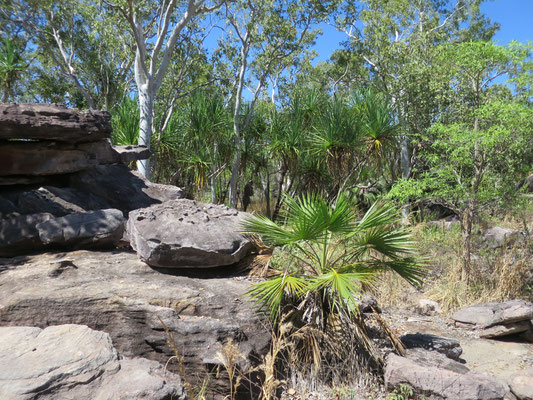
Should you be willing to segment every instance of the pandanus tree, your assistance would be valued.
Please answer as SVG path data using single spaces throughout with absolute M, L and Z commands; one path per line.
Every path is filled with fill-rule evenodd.
M 284 216 L 284 224 L 278 224 L 265 217 L 255 217 L 244 222 L 246 231 L 260 236 L 266 245 L 281 246 L 280 259 L 284 261 L 277 264 L 279 274 L 252 287 L 249 292 L 262 310 L 266 311 L 274 322 L 289 318 L 299 327 L 310 326 L 327 335 L 335 331 L 340 326 L 347 332 L 353 332 L 371 358 L 379 365 L 380 359 L 365 331 L 364 323 L 358 309 L 358 302 L 367 287 L 384 271 L 394 271 L 412 285 L 420 285 L 424 270 L 414 251 L 409 231 L 399 224 L 400 218 L 396 209 L 386 204 L 376 203 L 364 215 L 361 219 L 357 218 L 353 201 L 341 193 L 332 204 L 317 195 L 309 194 L 297 198 L 285 197 L 287 210 Z
M 6 103 L 13 94 L 13 90 L 17 80 L 22 73 L 27 69 L 26 61 L 24 59 L 23 52 L 24 50 L 18 41 L 5 38 L 0 41 L 0 83 L 3 94 L 2 95 L 2 101 Z

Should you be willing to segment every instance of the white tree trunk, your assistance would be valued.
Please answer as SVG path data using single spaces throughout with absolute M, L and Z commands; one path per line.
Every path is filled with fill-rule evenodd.
M 140 126 L 139 129 L 139 139 L 138 144 L 146 146 L 150 148 L 151 137 L 152 133 L 153 112 L 155 92 L 151 89 L 150 85 L 146 84 L 144 85 L 139 85 Z M 137 168 L 140 173 L 149 180 L 151 175 L 150 164 L 150 159 L 142 160 L 137 161 Z

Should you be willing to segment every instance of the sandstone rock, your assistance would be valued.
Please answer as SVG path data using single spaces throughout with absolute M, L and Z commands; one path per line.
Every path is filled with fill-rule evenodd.
M 145 146 L 136 146 L 129 145 L 125 146 L 113 146 L 113 150 L 117 152 L 120 158 L 120 163 L 127 165 L 132 162 L 135 161 L 149 159 L 151 155 L 150 150 Z
M 375 312 L 381 313 L 381 310 L 378 303 L 377 299 L 372 295 L 368 293 L 364 293 L 361 297 L 357 302 L 358 307 L 360 312 L 365 313 L 372 313 L 374 308 Z
M 0 368 L 0 399 L 51 399 L 124 399 L 128 398 L 162 400 L 170 398 L 184 399 L 183 390 L 178 376 L 169 373 L 166 377 L 170 382 L 164 380 L 161 365 L 147 360 L 120 360 L 108 334 L 92 330 L 83 325 L 61 325 L 49 327 L 43 330 L 35 327 L 0 327 L 0 358 L 5 366 L 10 368 Z M 129 385 L 124 384 L 128 374 L 130 378 Z M 153 372 L 158 368 L 159 375 Z
M 39 187 L 41 188 L 20 191 L 11 195 L 11 198 L 15 199 L 18 209 L 21 214 L 31 214 L 41 212 L 47 212 L 57 217 L 65 216 L 72 213 L 90 211 L 109 208 L 109 205 L 102 199 L 95 196 L 91 193 L 83 192 L 73 188 L 62 188 L 50 186 Z
M 164 365 L 173 354 L 167 343 L 167 337 L 159 318 L 167 325 L 184 357 L 184 362 L 191 379 L 198 378 L 201 382 L 223 343 L 231 338 L 246 359 L 240 363 L 244 370 L 269 349 L 269 336 L 252 302 L 245 295 L 250 285 L 248 281 L 229 278 L 198 279 L 157 272 L 139 260 L 135 253 L 120 251 L 76 251 L 67 253 L 46 253 L 41 255 L 0 260 L 0 326 L 35 326 L 42 327 L 69 323 L 86 325 L 93 329 L 105 331 L 111 336 L 114 346 L 123 356 L 148 358 Z M 212 377 L 211 384 L 227 390 L 225 382 Z M 173 371 L 178 371 L 177 364 L 172 360 L 167 367 Z
M 411 348 L 406 350 L 406 358 L 419 364 L 428 367 L 433 367 L 447 370 L 462 374 L 469 372 L 469 368 L 462 363 L 448 357 L 444 354 L 436 351 L 431 351 L 420 348 Z
M 509 380 L 509 385 L 512 392 L 519 400 L 533 400 L 533 367 L 524 370 L 513 375 Z
M 13 213 L 15 213 L 20 214 L 18 209 L 14 203 L 8 199 L 2 196 L 0 196 L 0 219 L 9 217 L 10 216 L 14 216 Z
M 71 248 L 82 247 L 102 248 L 115 246 L 121 240 L 124 229 L 125 218 L 120 210 L 112 209 L 102 210 L 70 214 L 64 217 L 54 218 L 35 225 L 42 243 L 47 245 L 52 244 L 64 246 L 70 246 Z
M 417 391 L 429 395 L 451 400 L 503 400 L 508 390 L 507 386 L 487 374 L 479 373 L 470 371 L 465 373 L 459 373 L 444 369 L 431 366 L 424 365 L 394 354 L 387 356 L 384 379 L 387 386 L 397 386 L 403 384 L 407 384 Z
M 93 141 L 110 137 L 111 131 L 111 117 L 108 111 L 80 111 L 55 104 L 0 104 L 0 139 L 36 139 L 55 140 L 71 142 Z
M 0 176 L 24 175 L 33 176 L 62 174 L 80 171 L 99 164 L 111 164 L 120 162 L 120 157 L 112 148 L 107 139 L 95 142 L 75 144 L 48 142 L 41 142 L 21 141 L 5 142 L 0 144 Z
M 154 267 L 177 268 L 205 268 L 216 267 L 234 264 L 247 255 L 253 246 L 250 240 L 241 233 L 242 228 L 240 224 L 248 214 L 220 205 L 196 203 L 195 201 L 182 199 L 170 201 L 143 209 L 132 211 L 127 224 L 127 237 L 141 260 Z
M 420 299 L 418 304 L 419 305 L 415 306 L 415 311 L 420 314 L 428 316 L 441 313 L 440 305 L 435 301 L 426 299 Z
M 127 167 L 123 165 L 99 165 L 87 170 L 72 174 L 69 179 L 70 186 L 75 188 L 81 191 L 90 193 L 101 198 L 107 203 L 109 208 L 115 208 L 127 213 L 135 209 L 147 207 L 153 204 L 157 204 L 169 200 L 179 199 L 183 196 L 183 192 L 180 188 L 168 185 L 154 184 L 148 181 L 138 174 L 134 173 Z
M 528 342 L 533 343 L 533 319 L 530 323 L 532 327 L 531 329 L 520 334 L 519 337 L 524 340 Z
M 2 186 L 7 187 L 15 185 L 23 185 L 40 184 L 44 184 L 46 181 L 46 177 L 42 176 L 26 176 L 22 175 L 20 176 L 0 176 L 0 187 Z
M 522 236 L 522 232 L 518 230 L 514 230 L 506 228 L 500 227 L 494 227 L 487 229 L 483 235 L 483 239 L 488 246 L 492 248 L 497 248 L 502 247 L 505 245 L 511 245 L 516 242 L 520 240 Z
M 533 303 L 528 302 L 521 300 L 513 300 L 500 303 L 496 302 L 480 304 L 464 308 L 455 313 L 452 318 L 456 321 L 462 323 L 471 324 L 478 327 L 487 328 L 499 324 L 504 324 L 533 319 Z
M 53 219 L 53 215 L 46 213 L 39 214 L 27 215 L 12 217 L 0 220 L 0 257 L 8 257 L 23 253 L 27 253 L 44 248 L 39 236 L 39 232 L 36 227 L 37 224 Z
M 530 322 L 528 320 L 524 321 L 520 321 L 506 324 L 499 325 L 495 325 L 491 327 L 482 330 L 479 335 L 482 338 L 492 338 L 506 336 L 529 331 L 532 327 Z
M 434 335 L 417 333 L 415 334 L 409 334 L 405 335 L 400 338 L 402 342 L 407 349 L 420 348 L 438 352 L 443 354 L 450 359 L 458 360 L 462 353 L 462 349 L 458 341 L 455 339 L 441 337 Z

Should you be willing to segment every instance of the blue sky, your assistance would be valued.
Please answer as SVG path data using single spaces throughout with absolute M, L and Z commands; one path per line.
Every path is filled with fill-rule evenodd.
M 492 21 L 497 22 L 501 25 L 501 29 L 496 34 L 494 39 L 497 43 L 502 45 L 514 40 L 522 42 L 533 41 L 533 0 L 490 0 L 482 4 L 482 10 Z M 318 38 L 315 49 L 319 54 L 316 61 L 324 61 L 329 59 L 330 54 L 336 49 L 340 48 L 340 42 L 346 40 L 346 34 L 336 31 L 333 27 L 327 26 L 323 26 L 323 35 Z

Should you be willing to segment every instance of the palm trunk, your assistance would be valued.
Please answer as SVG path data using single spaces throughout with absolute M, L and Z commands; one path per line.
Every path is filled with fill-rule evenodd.
M 276 203 L 272 217 L 272 221 L 276 221 L 279 215 L 280 210 L 282 201 L 282 197 L 283 187 L 285 179 L 287 172 L 287 168 L 283 165 L 282 168 L 280 172 L 280 176 L 278 186 L 277 200 Z

